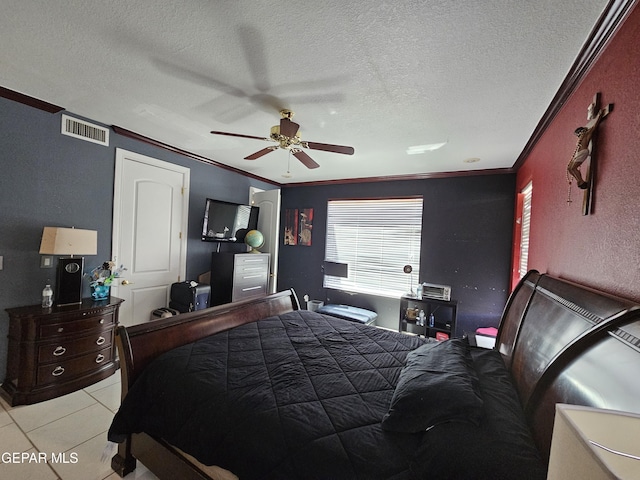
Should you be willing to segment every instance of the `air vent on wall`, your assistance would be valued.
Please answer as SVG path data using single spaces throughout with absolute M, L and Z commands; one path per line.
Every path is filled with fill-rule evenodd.
M 62 114 L 62 120 L 61 133 L 73 137 L 106 146 L 109 146 L 109 130 L 106 128 Z

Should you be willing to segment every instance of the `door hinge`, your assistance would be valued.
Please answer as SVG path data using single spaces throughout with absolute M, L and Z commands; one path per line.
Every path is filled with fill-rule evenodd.
M 182 232 L 179 232 L 179 238 L 182 239 Z
M 183 187 L 185 186 L 181 187 L 181 195 L 184 195 L 185 191 L 185 187 Z

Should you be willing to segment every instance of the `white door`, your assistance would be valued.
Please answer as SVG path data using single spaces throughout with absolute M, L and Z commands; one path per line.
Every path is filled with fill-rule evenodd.
M 146 322 L 154 309 L 167 306 L 170 284 L 185 279 L 188 208 L 190 169 L 117 148 L 116 153 L 112 250 L 117 265 L 122 265 L 128 270 L 112 287 L 112 295 L 124 299 L 119 315 L 120 323 L 126 326 Z
M 264 253 L 270 253 L 270 274 L 268 290 L 269 293 L 275 293 L 277 286 L 277 270 L 278 258 L 279 236 L 280 202 L 280 189 L 264 191 L 259 191 L 252 188 L 250 193 L 251 197 L 251 204 L 260 207 L 258 219 L 258 230 L 263 234 L 265 242 L 260 251 Z

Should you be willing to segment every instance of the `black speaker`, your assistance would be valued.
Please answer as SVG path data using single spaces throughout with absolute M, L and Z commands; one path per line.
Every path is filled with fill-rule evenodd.
M 82 285 L 84 262 L 84 257 L 66 257 L 58 259 L 57 274 L 56 289 L 54 293 L 55 301 L 56 305 L 60 306 L 64 305 L 79 304 L 82 302 Z

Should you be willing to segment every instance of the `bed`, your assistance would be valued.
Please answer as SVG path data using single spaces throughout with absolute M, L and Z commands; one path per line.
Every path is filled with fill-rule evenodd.
M 640 308 L 634 303 L 531 270 L 524 278 L 507 301 L 493 351 L 473 347 L 466 337 L 437 342 L 300 309 L 294 291 L 287 291 L 261 298 L 206 309 L 127 328 L 118 327 L 117 340 L 121 364 L 123 403 L 111 426 L 108 437 L 119 444 L 111 466 L 121 477 L 134 470 L 138 459 L 161 479 L 261 479 L 312 478 L 325 479 L 500 478 L 545 479 L 556 403 L 569 403 L 640 413 L 640 386 L 636 380 L 640 369 Z

